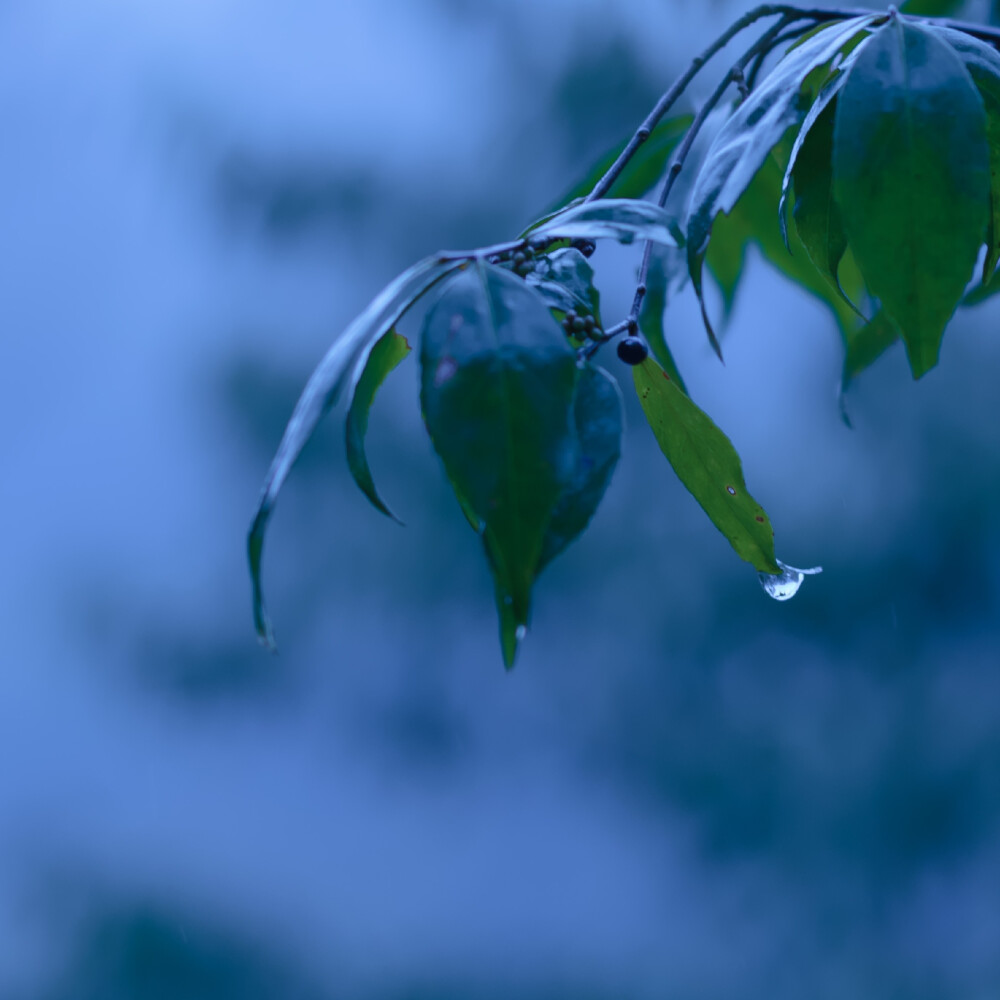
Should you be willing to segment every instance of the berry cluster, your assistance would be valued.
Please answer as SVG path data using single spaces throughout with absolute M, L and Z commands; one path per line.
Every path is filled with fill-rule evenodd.
M 562 324 L 567 336 L 578 340 L 589 339 L 597 341 L 603 338 L 603 332 L 597 324 L 593 316 L 589 315 L 582 316 L 571 310 L 563 319 Z

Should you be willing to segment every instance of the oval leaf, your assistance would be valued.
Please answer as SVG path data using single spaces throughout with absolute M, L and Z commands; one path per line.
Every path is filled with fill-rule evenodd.
M 986 241 L 987 251 L 983 264 L 982 281 L 984 285 L 988 283 L 1000 260 L 1000 54 L 988 44 L 961 32 L 945 28 L 938 28 L 937 33 L 958 53 L 978 90 L 983 102 L 987 120 L 987 134 L 990 162 L 990 209 Z
M 700 408 L 695 405 L 651 357 L 633 368 L 634 382 L 640 403 L 661 449 L 681 481 L 741 557 L 763 573 L 781 575 L 782 569 L 775 558 L 773 532 L 765 511 L 749 493 L 745 485 L 740 458 L 729 439 Z
M 264 535 L 279 491 L 290 470 L 321 419 L 335 403 L 352 368 L 366 357 L 373 344 L 390 329 L 420 296 L 444 277 L 462 266 L 463 261 L 430 256 L 405 271 L 384 288 L 331 347 L 309 379 L 293 411 L 265 479 L 247 541 L 253 592 L 253 606 L 255 625 L 260 641 L 269 648 L 275 649 L 273 632 L 263 599 L 261 580 L 261 563 Z
M 424 321 L 421 344 L 421 401 L 428 432 L 466 516 L 480 531 L 494 578 L 505 664 L 512 667 L 519 641 L 529 623 L 531 586 L 540 568 L 546 533 L 556 504 L 574 478 L 579 452 L 572 410 L 577 377 L 576 357 L 542 299 L 510 271 L 480 261 L 447 281 Z
M 683 242 L 674 217 L 654 203 L 627 199 L 604 199 L 577 205 L 558 213 L 529 231 L 533 237 L 550 238 L 583 238 L 587 239 L 612 238 L 627 244 L 639 239 L 677 247 Z
M 869 40 L 851 68 L 836 105 L 833 160 L 834 192 L 854 256 L 869 289 L 900 328 L 915 379 L 937 364 L 942 334 L 964 292 L 984 238 L 989 200 L 989 159 L 983 103 L 955 50 L 929 30 L 896 17 Z
M 539 571 L 560 553 L 587 527 L 602 499 L 620 456 L 623 421 L 623 403 L 617 383 L 607 372 L 598 367 L 586 365 L 578 373 L 573 409 L 573 415 L 579 449 L 575 470 L 557 502 L 545 534 L 539 565 Z
M 376 508 L 388 516 L 401 523 L 400 519 L 389 509 L 377 492 L 366 456 L 364 444 L 368 426 L 370 409 L 377 391 L 387 376 L 411 351 L 408 341 L 394 330 L 390 330 L 377 341 L 369 354 L 355 372 L 353 392 L 345 423 L 345 438 L 347 463 L 355 482 Z

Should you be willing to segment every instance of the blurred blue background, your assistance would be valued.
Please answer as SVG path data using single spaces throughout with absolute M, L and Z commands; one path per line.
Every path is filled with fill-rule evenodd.
M 412 360 L 385 385 L 371 420 L 370 457 L 384 495 L 409 523 L 403 530 L 375 513 L 348 479 L 338 419 L 309 446 L 280 499 L 265 555 L 265 578 L 282 652 L 269 658 L 253 639 L 243 541 L 258 488 L 300 387 L 330 341 L 394 274 L 425 253 L 513 236 L 632 128 L 691 56 L 747 5 L 737 3 L 466 0 L 144 0 L 4 0 L 0 5 L 0 385 L 3 545 L 0 585 L 0 998 L 15 1000 L 570 998 L 986 998 L 1000 996 L 1000 348 L 992 305 L 960 314 L 945 339 L 941 367 L 915 386 L 895 348 L 850 390 L 851 432 L 838 419 L 839 339 L 826 311 L 751 256 L 725 337 L 726 367 L 711 356 L 689 291 L 668 310 L 668 331 L 692 392 L 740 448 L 750 488 L 770 512 L 783 560 L 826 568 L 787 606 L 771 602 L 672 475 L 632 402 L 623 463 L 592 528 L 539 580 L 533 629 L 511 676 L 501 666 L 488 573 L 421 428 Z M 636 250 L 603 246 L 594 258 L 609 323 L 627 307 Z

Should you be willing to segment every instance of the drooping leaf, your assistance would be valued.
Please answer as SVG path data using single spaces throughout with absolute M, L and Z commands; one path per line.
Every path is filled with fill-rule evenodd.
M 669 246 L 680 246 L 683 240 L 674 217 L 654 203 L 625 199 L 604 199 L 577 205 L 559 213 L 529 230 L 534 238 L 576 238 L 587 239 L 612 238 L 627 244 L 639 239 L 660 243 Z
M 986 117 L 990 164 L 990 208 L 986 239 L 987 252 L 984 258 L 982 281 L 985 286 L 993 274 L 1000 259 L 1000 54 L 990 45 L 962 32 L 939 27 L 936 32 L 958 53 L 978 90 L 983 101 Z
M 795 46 L 737 109 L 718 133 L 699 172 L 691 197 L 686 233 L 689 271 L 710 342 L 721 359 L 721 351 L 704 303 L 702 271 L 713 225 L 718 215 L 731 212 L 787 131 L 802 122 L 806 112 L 801 100 L 801 88 L 805 79 L 817 69 L 831 62 L 877 19 L 874 15 L 862 15 L 825 27 Z M 742 254 L 735 258 L 730 250 L 730 273 L 733 290 L 742 264 Z
M 734 256 L 738 249 L 741 259 L 748 244 L 756 245 L 765 260 L 787 278 L 811 293 L 829 308 L 843 333 L 856 328 L 858 320 L 856 311 L 816 268 L 805 249 L 794 226 L 789 227 L 787 234 L 790 250 L 786 247 L 774 209 L 779 199 L 786 151 L 787 136 L 766 161 L 732 212 L 717 218 L 706 261 L 711 264 L 713 256 L 725 250 Z M 841 279 L 850 295 L 859 295 L 863 289 L 859 282 L 852 282 L 841 268 Z
M 858 375 L 872 364 L 899 339 L 899 332 L 892 320 L 884 310 L 880 310 L 870 321 L 853 329 L 844 331 L 845 352 L 838 397 L 841 418 L 848 427 L 853 427 L 848 411 L 846 399 L 847 391 L 851 383 Z
M 833 129 L 836 103 L 832 101 L 826 105 L 811 127 L 805 140 L 800 146 L 791 172 L 794 179 L 795 200 L 793 214 L 797 233 L 807 253 L 817 270 L 853 310 L 857 308 L 844 292 L 839 279 L 839 266 L 849 246 L 839 210 L 833 195 L 832 178 Z
M 670 156 L 693 121 L 693 116 L 688 113 L 663 120 L 654 129 L 629 161 L 606 195 L 611 198 L 624 199 L 640 198 L 652 189 L 663 174 Z M 559 203 L 561 207 L 577 198 L 581 198 L 590 193 L 625 148 L 627 142 L 622 142 L 598 161 L 581 181 L 571 189 Z
M 552 309 L 565 313 L 573 311 L 582 316 L 590 315 L 600 321 L 599 293 L 593 283 L 593 269 L 584 255 L 576 248 L 562 248 L 540 259 L 534 270 L 524 280 L 536 290 Z
M 505 664 L 510 667 L 530 616 L 531 588 L 540 567 L 546 533 L 553 511 L 577 468 L 579 445 L 572 415 L 577 373 L 575 354 L 543 301 L 529 286 L 506 270 L 480 261 L 447 281 L 425 318 L 421 344 L 421 403 L 429 434 L 465 514 L 481 533 L 494 579 Z
M 353 393 L 345 422 L 345 438 L 347 463 L 355 482 L 376 508 L 396 521 L 400 520 L 387 506 L 379 495 L 374 483 L 364 446 L 368 426 L 370 409 L 376 393 L 386 377 L 410 352 L 411 348 L 406 339 L 391 329 L 376 342 L 367 358 L 362 359 L 355 373 Z
M 747 491 L 739 456 L 729 439 L 700 408 L 696 406 L 651 357 L 632 369 L 636 390 L 643 410 L 660 447 L 680 479 L 716 526 L 729 541 L 740 557 L 749 562 L 760 572 L 779 575 L 782 571 L 775 558 L 773 532 L 766 513 Z
M 899 339 L 899 331 L 891 319 L 884 311 L 880 311 L 868 322 L 846 337 L 846 349 L 843 370 L 843 382 L 844 386 L 873 363 L 891 346 Z
M 440 280 L 463 265 L 461 260 L 429 257 L 411 267 L 386 286 L 333 344 L 309 379 L 295 407 L 266 476 L 248 538 L 248 554 L 253 590 L 253 606 L 255 625 L 260 641 L 271 650 L 275 647 L 272 627 L 264 605 L 261 581 L 261 558 L 266 527 L 281 487 L 299 454 L 320 421 L 337 400 L 351 370 L 365 358 L 376 341 L 391 328 L 419 297 Z
M 679 283 L 686 274 L 686 261 L 682 250 L 654 245 L 651 251 L 650 262 L 646 282 L 646 291 L 641 304 L 638 320 L 639 326 L 655 359 L 683 391 L 687 391 L 666 340 L 664 325 L 665 312 L 671 287 Z
M 576 465 L 572 478 L 566 485 L 556 504 L 544 538 L 539 565 L 539 571 L 567 547 L 589 524 L 604 494 L 620 456 L 623 421 L 622 399 L 617 383 L 607 372 L 597 366 L 585 365 L 578 373 L 573 409 L 574 420 L 579 446 Z
M 962 296 L 984 238 L 989 201 L 989 156 L 982 100 L 957 53 L 931 30 L 895 17 L 870 39 L 851 68 L 837 101 L 833 158 L 834 193 L 853 253 L 867 285 L 900 329 L 915 379 L 936 365 L 943 331 Z
M 783 138 L 787 130 L 803 120 L 807 109 L 801 105 L 800 89 L 805 78 L 814 70 L 832 61 L 851 40 L 875 20 L 875 15 L 862 15 L 825 27 L 790 51 L 736 110 L 717 135 L 702 166 L 693 190 L 687 228 L 688 253 L 697 254 L 704 252 L 716 214 L 730 212 L 765 161 L 773 147 Z

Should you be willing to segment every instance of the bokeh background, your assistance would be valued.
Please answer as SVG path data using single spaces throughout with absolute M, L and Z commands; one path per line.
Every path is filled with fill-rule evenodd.
M 897 347 L 860 379 L 848 396 L 853 432 L 838 417 L 839 338 L 826 311 L 751 256 L 725 335 L 726 367 L 711 356 L 689 291 L 670 306 L 667 329 L 692 392 L 740 448 L 750 487 L 772 516 L 783 560 L 826 568 L 787 605 L 772 602 L 674 478 L 632 402 L 623 463 L 592 528 L 539 580 L 533 629 L 512 675 L 501 668 L 489 575 L 420 426 L 414 361 L 390 378 L 373 412 L 369 454 L 383 493 L 409 524 L 404 530 L 373 511 L 346 474 L 339 420 L 329 420 L 286 484 L 268 541 L 264 573 L 282 652 L 269 658 L 253 639 L 243 540 L 258 488 L 300 387 L 330 341 L 394 274 L 425 253 L 513 236 L 633 127 L 690 56 L 748 4 L 717 2 L 530 0 L 4 0 L 0 5 L 0 516 L 0 996 L 5 1000 L 654 998 L 993 998 L 1000 995 L 1000 349 L 992 305 L 961 313 L 945 339 L 941 366 L 915 386 Z M 603 246 L 594 259 L 609 323 L 626 307 L 636 251 Z

